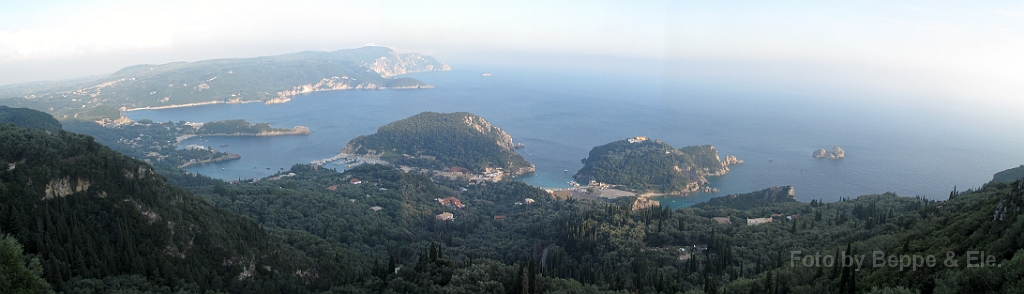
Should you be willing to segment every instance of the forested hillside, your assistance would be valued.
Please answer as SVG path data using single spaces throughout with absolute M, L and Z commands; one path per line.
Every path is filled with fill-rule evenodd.
M 616 185 L 621 185 L 633 190 L 644 191 L 648 190 L 660 192 L 679 193 L 695 192 L 707 182 L 704 176 L 726 174 L 729 163 L 720 161 L 717 150 L 712 145 L 692 146 L 676 149 L 662 141 L 643 138 L 616 141 L 605 145 L 594 147 L 583 161 L 584 165 L 573 177 L 576 181 L 584 184 L 591 180 Z
M 915 197 L 899 197 L 893 194 L 869 195 L 833 203 L 802 203 L 789 201 L 787 189 L 754 193 L 750 197 L 775 201 L 756 201 L 738 209 L 715 205 L 675 210 L 656 208 L 632 210 L 632 198 L 619 202 L 579 200 L 554 200 L 543 191 L 515 181 L 478 185 L 448 181 L 432 182 L 426 177 L 383 166 L 367 165 L 342 173 L 299 164 L 291 169 L 295 176 L 235 186 L 219 185 L 198 189 L 218 206 L 249 216 L 286 237 L 294 248 L 326 248 L 334 246 L 351 250 L 353 268 L 342 272 L 366 272 L 372 275 L 359 277 L 342 273 L 335 279 L 349 284 L 336 289 L 413 293 L 436 292 L 473 293 L 481 291 L 519 293 L 524 279 L 536 282 L 537 291 L 597 292 L 602 291 L 749 293 L 831 293 L 869 292 L 873 287 L 918 289 L 925 293 L 960 293 L 974 289 L 997 291 L 1013 288 L 1024 273 L 996 267 L 982 269 L 966 268 L 968 251 L 984 251 L 1005 268 L 1024 261 L 1021 208 L 1024 204 L 1020 184 L 990 184 L 979 190 L 957 193 L 952 200 L 942 202 Z M 873 250 L 898 255 L 931 254 L 943 261 L 951 251 L 960 266 L 910 269 L 865 266 L 860 269 L 836 267 L 808 268 L 791 264 L 793 251 L 834 256 L 838 250 L 863 255 L 871 262 Z M 443 206 L 433 199 L 455 195 L 465 206 L 462 210 Z M 775 221 L 748 227 L 747 218 L 770 218 Z M 436 220 L 434 216 L 446 212 L 454 214 L 451 221 Z M 538 200 L 532 205 L 514 205 L 527 197 Z M 714 217 L 725 217 L 730 224 L 719 224 Z M 361 184 L 351 184 L 350 178 L 360 178 Z M 985 275 L 986 280 L 972 280 Z
M 253 221 L 214 207 L 187 191 L 170 185 L 149 166 L 94 142 L 92 137 L 61 131 L 50 135 L 41 129 L 32 130 L 0 123 L 0 205 L 0 231 L 14 237 L 24 248 L 24 252 L 39 259 L 43 276 L 55 290 L 72 290 L 81 287 L 101 287 L 104 283 L 92 280 L 135 275 L 143 277 L 143 283 L 236 291 L 280 291 L 309 277 L 300 272 L 315 272 L 315 266 L 303 253 L 283 245 Z
M 997 173 L 993 176 L 993 181 L 997 182 L 1010 183 L 1019 180 L 1024 179 L 1024 165 L 1022 165 L 1017 167 L 1008 169 Z
M 361 154 L 377 154 L 390 163 L 440 170 L 453 167 L 465 168 L 474 173 L 481 174 L 488 168 L 501 168 L 513 175 L 523 175 L 534 171 L 534 166 L 516 153 L 511 136 L 499 128 L 492 125 L 481 117 L 467 112 L 447 113 L 424 112 L 408 118 L 393 122 L 379 128 L 375 134 L 360 136 L 350 141 L 342 152 Z
M 673 210 L 656 207 L 635 210 L 629 197 L 617 201 L 557 200 L 549 192 L 515 181 L 473 183 L 408 173 L 390 166 L 364 165 L 341 173 L 315 165 L 297 165 L 270 178 L 233 185 L 209 179 L 179 182 L 193 192 L 169 185 L 151 167 L 95 143 L 91 137 L 61 131 L 50 133 L 2 124 L 0 132 L 0 224 L 0 252 L 0 271 L 17 273 L 0 278 L 0 285 L 39 290 L 51 289 L 73 293 L 135 292 L 170 293 L 230 292 L 235 293 L 545 293 L 1012 293 L 1024 287 L 1024 183 L 991 182 L 978 189 L 951 193 L 950 200 L 940 201 L 891 194 L 869 195 L 828 203 L 795 201 L 793 189 L 784 187 L 712 200 L 696 207 Z M 837 264 L 847 256 L 862 258 L 860 263 Z M 445 201 L 449 196 L 458 199 L 459 206 Z
M 62 124 L 51 116 L 40 111 L 24 108 L 12 108 L 5 106 L 0 106 L 0 122 L 8 122 L 20 127 L 31 129 L 41 128 L 52 133 L 55 133 L 62 128 Z

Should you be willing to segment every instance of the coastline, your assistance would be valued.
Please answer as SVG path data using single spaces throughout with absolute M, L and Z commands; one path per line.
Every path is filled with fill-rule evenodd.
M 181 108 L 203 106 L 209 105 L 224 104 L 242 104 L 264 102 L 260 100 L 238 100 L 236 101 L 216 101 L 198 102 L 182 104 L 178 104 L 162 106 L 150 106 L 134 108 L 129 108 L 123 107 L 119 110 L 122 112 L 129 112 L 141 110 L 157 110 L 168 109 Z
M 325 89 L 319 89 L 319 84 L 315 85 L 311 84 L 297 86 L 292 90 L 286 90 L 277 93 L 278 97 L 262 100 L 241 100 L 239 99 L 228 101 L 219 100 L 160 106 L 147 106 L 143 107 L 129 108 L 123 106 L 119 109 L 122 113 L 143 110 L 157 110 L 181 108 L 203 106 L 221 104 L 236 104 L 263 103 L 267 105 L 276 104 L 283 104 L 291 101 L 291 98 L 303 94 L 322 92 L 349 90 L 403 90 L 426 89 L 432 89 L 436 87 L 427 84 L 412 86 L 408 86 L 386 87 L 371 83 L 362 83 L 353 87 L 347 84 L 341 84 L 337 86 L 330 84 L 331 88 Z M 410 73 L 423 72 L 421 71 L 416 71 Z

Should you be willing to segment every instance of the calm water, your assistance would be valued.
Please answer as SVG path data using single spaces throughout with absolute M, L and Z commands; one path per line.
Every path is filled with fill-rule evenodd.
M 541 187 L 565 187 L 592 147 L 641 134 L 679 147 L 702 144 L 714 144 L 722 156 L 734 155 L 747 162 L 725 176 L 709 179 L 721 193 L 662 199 L 662 204 L 674 207 L 686 206 L 715 196 L 753 191 L 777 185 L 795 185 L 797 199 L 835 201 L 840 198 L 891 191 L 901 195 L 945 198 L 955 184 L 962 190 L 986 183 L 993 173 L 1024 163 L 1022 138 L 984 131 L 990 129 L 908 109 L 858 104 L 835 100 L 709 90 L 696 85 L 655 80 L 613 78 L 549 72 L 488 69 L 492 77 L 481 77 L 478 70 L 409 74 L 437 88 L 424 90 L 380 90 L 323 92 L 294 97 L 290 103 L 276 105 L 246 104 L 129 112 L 127 116 L 136 120 L 147 118 L 157 121 L 209 121 L 240 118 L 253 122 L 267 122 L 276 127 L 308 126 L 314 133 L 308 136 L 191 138 L 182 144 L 200 144 L 243 155 L 243 159 L 187 169 L 224 180 L 263 177 L 295 164 L 330 157 L 338 153 L 352 137 L 373 133 L 379 126 L 425 111 L 447 112 L 466 111 L 478 114 L 510 133 L 515 141 L 527 145 L 519 152 L 538 167 L 536 174 L 521 180 Z M 840 146 L 848 152 L 845 160 L 814 160 L 810 155 L 815 149 Z

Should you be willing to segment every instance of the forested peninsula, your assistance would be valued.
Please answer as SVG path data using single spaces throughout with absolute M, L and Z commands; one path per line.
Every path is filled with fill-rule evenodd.
M 297 126 L 290 129 L 284 128 L 273 128 L 269 123 L 259 123 L 251 124 L 241 118 L 234 120 L 227 120 L 204 123 L 195 125 L 199 126 L 195 131 L 195 135 L 210 136 L 269 136 L 292 135 L 304 135 L 312 133 L 307 127 L 301 126 Z
M 712 189 L 707 186 L 706 176 L 721 176 L 729 171 L 729 166 L 743 163 L 731 155 L 724 160 L 720 159 L 716 148 L 712 145 L 692 146 L 677 149 L 664 142 L 641 136 L 617 141 L 592 148 L 587 158 L 583 159 L 584 166 L 573 176 L 576 181 L 584 184 L 591 181 L 616 185 L 636 191 L 651 191 L 661 193 L 688 193 Z
M 343 149 L 342 153 L 376 156 L 392 164 L 436 170 L 465 171 L 476 174 L 495 173 L 507 174 L 513 177 L 533 173 L 536 167 L 516 152 L 515 146 L 510 135 L 481 117 L 467 112 L 446 113 L 424 112 L 408 118 L 393 122 L 379 128 L 375 134 L 360 136 L 351 140 Z

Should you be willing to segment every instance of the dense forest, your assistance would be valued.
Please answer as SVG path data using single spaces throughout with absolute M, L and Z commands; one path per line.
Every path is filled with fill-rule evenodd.
M 0 287 L 11 292 L 105 293 L 110 292 L 188 293 L 696 293 L 1015 293 L 1024 287 L 1024 183 L 991 182 L 976 189 L 951 192 L 947 201 L 891 194 L 866 195 L 834 202 L 796 202 L 790 186 L 716 199 L 694 207 L 673 210 L 659 207 L 634 209 L 632 197 L 616 201 L 558 200 L 546 191 L 515 181 L 481 183 L 434 178 L 381 165 L 366 165 L 342 172 L 311 165 L 297 165 L 273 177 L 234 185 L 200 176 L 184 176 L 173 186 L 151 166 L 96 143 L 93 138 L 61 130 L 50 132 L 1 124 L 0 133 L 0 211 Z M 464 207 L 440 204 L 438 198 L 457 197 Z M 838 263 L 861 258 L 861 263 Z
M 303 253 L 279 243 L 252 220 L 218 209 L 187 191 L 167 184 L 163 176 L 155 173 L 152 167 L 94 142 L 92 137 L 61 131 L 52 135 L 40 129 L 31 130 L 0 123 L 0 165 L 5 167 L 0 177 L 0 230 L 16 239 L 28 254 L 39 261 L 42 276 L 56 290 L 73 290 L 77 280 L 139 275 L 151 281 L 170 285 L 185 284 L 234 291 L 275 288 L 302 282 L 293 272 L 312 268 L 312 263 Z
M 585 184 L 592 180 L 599 182 L 624 186 L 630 190 L 665 192 L 693 192 L 698 187 L 706 182 L 704 175 L 724 174 L 728 170 L 727 165 L 720 161 L 717 151 L 712 145 L 692 146 L 676 149 L 664 142 L 657 140 L 645 140 L 634 139 L 617 141 L 593 148 L 583 161 L 584 165 L 574 176 L 575 181 Z
M 343 152 L 362 154 L 373 153 L 380 154 L 382 159 L 394 164 L 439 170 L 454 167 L 461 167 L 478 174 L 482 173 L 488 168 L 501 168 L 515 175 L 519 175 L 533 172 L 534 166 L 516 153 L 511 137 L 501 129 L 493 126 L 481 117 L 465 112 L 447 113 L 424 112 L 408 118 L 393 122 L 379 128 L 375 134 L 360 136 L 350 141 Z

